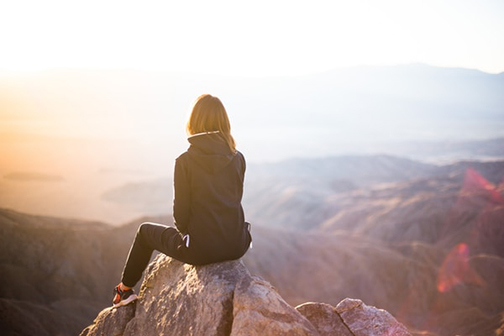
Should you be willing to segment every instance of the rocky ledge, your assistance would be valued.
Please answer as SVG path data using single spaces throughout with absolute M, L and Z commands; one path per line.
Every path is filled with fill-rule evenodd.
M 122 308 L 107 308 L 100 312 L 92 324 L 83 330 L 79 336 L 110 335 L 142 335 L 146 336 L 163 335 L 322 335 L 410 335 L 407 329 L 386 311 L 365 305 L 362 301 L 348 298 L 340 302 L 336 307 L 322 303 L 305 303 L 294 308 L 285 302 L 273 286 L 259 277 L 252 276 L 241 261 L 232 261 L 203 266 L 189 266 L 161 254 L 149 265 L 136 302 Z

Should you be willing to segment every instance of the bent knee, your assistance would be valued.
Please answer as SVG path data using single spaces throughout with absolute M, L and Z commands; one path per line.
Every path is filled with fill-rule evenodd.
M 150 222 L 144 222 L 140 224 L 137 230 L 137 234 L 143 234 L 147 231 L 154 226 L 159 226 L 159 224 L 157 224 Z
M 170 227 L 162 224 L 150 222 L 144 222 L 142 223 L 141 223 L 137 231 L 137 234 L 140 235 L 150 234 L 151 235 L 155 234 L 159 234 L 168 228 Z

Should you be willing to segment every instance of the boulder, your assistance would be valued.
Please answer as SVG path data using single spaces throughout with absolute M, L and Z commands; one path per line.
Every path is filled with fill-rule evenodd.
M 307 303 L 297 306 L 296 309 L 312 323 L 320 336 L 338 335 L 343 336 L 387 336 L 385 335 L 404 336 L 411 335 L 408 330 L 389 313 L 387 311 L 370 306 L 365 305 L 361 300 L 346 298 L 339 303 L 336 307 L 323 303 Z
M 290 335 L 410 335 L 405 328 L 385 311 L 364 305 L 360 300 L 345 299 L 335 308 L 328 304 L 316 303 L 307 303 L 294 308 L 285 302 L 272 285 L 258 277 L 252 276 L 240 260 L 218 263 L 202 266 L 191 266 L 159 254 L 153 262 L 149 265 L 139 292 L 139 298 L 136 302 L 124 307 L 116 308 L 107 308 L 100 312 L 93 324 L 82 331 L 80 336 L 112 335 L 116 336 L 141 335 L 145 336 L 164 335 Z
M 235 289 L 235 295 L 233 301 L 233 326 L 231 336 L 266 335 L 317 335 L 316 330 L 312 324 L 297 311 L 292 307 L 286 303 L 273 287 L 267 282 L 257 277 L 251 277 L 242 279 Z
M 129 305 L 119 308 L 106 308 L 100 312 L 94 322 L 94 324 L 84 329 L 79 336 L 97 336 L 101 335 L 114 336 L 119 336 L 124 334 L 125 327 L 135 314 L 136 302 L 134 302 Z
M 332 335 L 345 336 L 353 336 L 352 332 L 349 329 L 344 323 L 340 316 L 334 307 L 328 304 L 313 302 L 309 302 L 297 306 L 296 309 L 312 323 L 320 336 L 328 336 Z
M 336 311 L 343 321 L 346 326 L 350 329 L 355 336 L 389 336 L 404 336 L 411 335 L 405 327 L 400 323 L 387 311 L 370 306 L 365 305 L 361 300 L 347 298 L 339 303 L 336 307 Z

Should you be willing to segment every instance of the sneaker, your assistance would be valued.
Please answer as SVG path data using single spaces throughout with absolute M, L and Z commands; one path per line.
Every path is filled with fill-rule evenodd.
M 124 306 L 132 302 L 137 299 L 137 295 L 134 293 L 133 289 L 130 289 L 125 291 L 121 290 L 120 285 L 119 285 L 114 288 L 114 292 L 113 307 L 118 308 L 116 307 Z

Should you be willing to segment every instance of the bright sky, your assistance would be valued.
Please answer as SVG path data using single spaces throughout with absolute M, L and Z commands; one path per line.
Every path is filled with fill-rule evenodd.
M 474 68 L 493 73 L 504 72 L 504 0 L 429 0 L 413 1 L 401 0 L 303 1 L 283 0 L 227 1 L 215 0 L 189 1 L 100 1 L 15 0 L 0 3 L 0 69 L 13 70 L 33 70 L 56 67 L 143 68 L 252 76 L 295 75 L 325 71 L 340 67 L 358 65 L 387 65 L 417 62 L 440 66 Z

